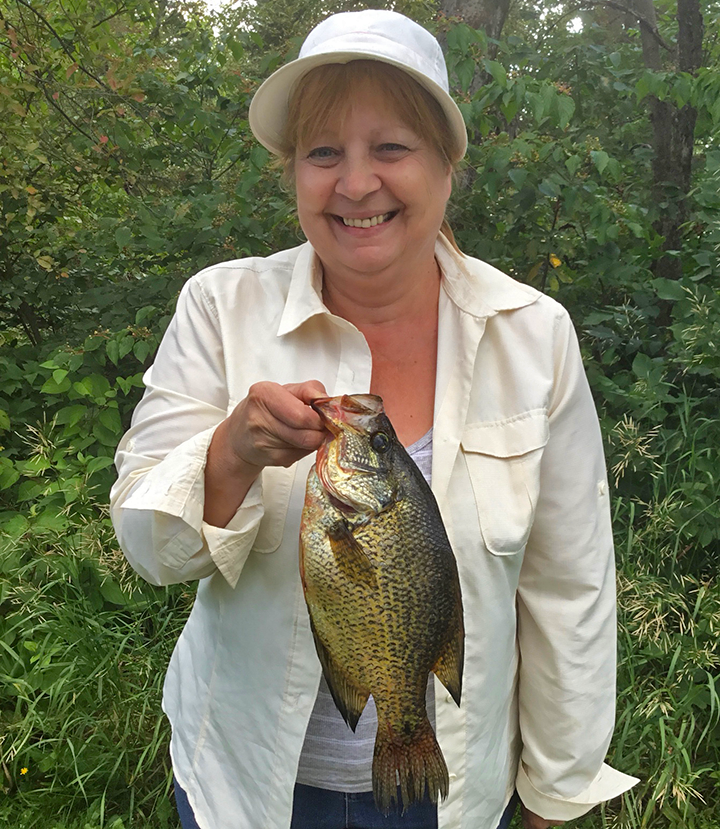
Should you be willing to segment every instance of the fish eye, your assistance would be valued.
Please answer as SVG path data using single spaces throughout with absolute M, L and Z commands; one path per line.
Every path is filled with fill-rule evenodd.
M 374 450 L 380 453 L 386 452 L 390 447 L 390 439 L 386 433 L 378 432 L 371 437 L 371 445 Z

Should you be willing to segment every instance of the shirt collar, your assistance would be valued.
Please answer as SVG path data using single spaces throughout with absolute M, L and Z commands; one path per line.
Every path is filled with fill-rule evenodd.
M 310 243 L 306 242 L 298 248 L 299 252 L 293 268 L 290 285 L 279 327 L 276 336 L 282 336 L 293 331 L 313 316 L 330 313 L 322 301 L 322 271 L 319 259 Z
M 459 253 L 450 243 L 444 235 L 440 234 L 436 243 L 435 254 L 443 274 L 443 288 L 452 302 L 462 310 L 476 317 L 489 317 L 499 312 L 518 309 L 534 303 L 541 295 L 538 291 L 513 279 L 485 262 Z
M 538 291 L 514 280 L 493 267 L 479 260 L 459 254 L 443 235 L 439 234 L 436 244 L 435 253 L 443 275 L 443 287 L 451 301 L 462 310 L 477 317 L 488 317 L 502 311 L 514 310 L 532 304 L 542 295 Z M 277 335 L 282 336 L 296 329 L 313 316 L 330 313 L 322 301 L 322 267 L 311 243 L 307 242 L 298 248 L 298 255 L 294 265 L 289 289 Z

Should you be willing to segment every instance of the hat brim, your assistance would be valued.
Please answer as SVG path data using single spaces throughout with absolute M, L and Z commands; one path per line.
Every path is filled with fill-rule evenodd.
M 282 136 L 288 112 L 289 99 L 296 85 L 303 76 L 316 67 L 331 64 L 342 64 L 357 60 L 373 60 L 395 66 L 408 74 L 429 92 L 441 106 L 461 150 L 461 158 L 465 154 L 467 147 L 467 132 L 463 116 L 451 96 L 439 85 L 425 75 L 404 63 L 375 53 L 354 50 L 322 53 L 297 59 L 276 70 L 259 88 L 252 99 L 249 111 L 249 121 L 251 129 L 259 142 L 275 155 L 281 154 Z

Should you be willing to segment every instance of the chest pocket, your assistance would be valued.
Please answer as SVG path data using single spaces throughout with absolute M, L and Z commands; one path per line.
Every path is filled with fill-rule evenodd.
M 480 527 L 486 548 L 495 555 L 510 555 L 521 551 L 527 542 L 531 529 L 540 489 L 540 463 L 549 432 L 547 413 L 543 409 L 531 411 L 507 420 L 490 422 L 478 422 L 466 425 L 461 442 L 477 507 Z

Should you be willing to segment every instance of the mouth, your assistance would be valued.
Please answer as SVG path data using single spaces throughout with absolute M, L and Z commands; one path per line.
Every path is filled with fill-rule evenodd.
M 363 218 L 354 218 L 335 215 L 336 220 L 337 220 L 347 227 L 360 228 L 369 228 L 384 224 L 391 220 L 399 211 L 396 210 L 385 213 Z

